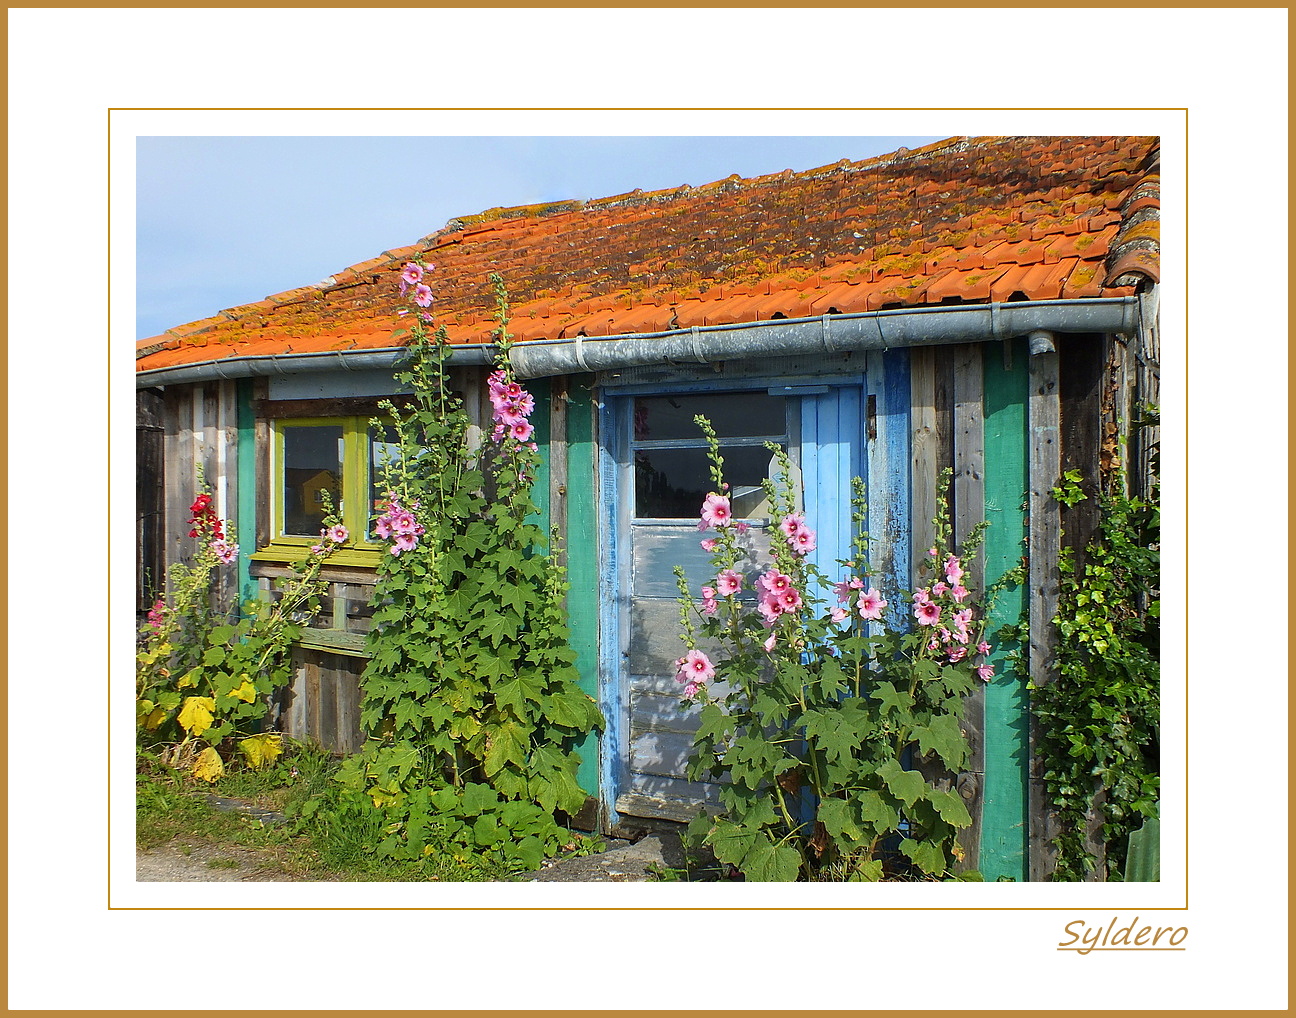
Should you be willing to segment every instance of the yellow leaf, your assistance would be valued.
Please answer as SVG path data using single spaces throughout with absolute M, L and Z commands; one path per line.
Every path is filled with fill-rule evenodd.
M 192 769 L 193 776 L 201 780 L 213 782 L 223 776 L 223 764 L 219 756 L 214 748 L 208 747 L 197 758 Z
M 168 712 L 165 708 L 158 707 L 145 719 L 144 724 L 147 730 L 153 731 L 164 722 L 167 716 Z
M 257 691 L 250 681 L 245 677 L 240 685 L 232 691 L 229 695 L 246 703 L 250 703 L 254 702 L 257 696 Z
M 263 733 L 240 741 L 239 746 L 252 769 L 258 769 L 276 759 L 282 752 L 282 737 L 280 733 Z
M 193 736 L 199 736 L 211 727 L 214 719 L 212 712 L 215 706 L 214 698 L 209 697 L 187 697 L 178 718 L 181 726 Z
M 155 704 L 151 700 L 144 698 L 137 699 L 137 718 L 142 719 L 155 709 Z
M 197 685 L 196 675 L 199 669 L 192 669 L 180 678 L 177 682 L 177 688 L 183 688 L 195 686 Z

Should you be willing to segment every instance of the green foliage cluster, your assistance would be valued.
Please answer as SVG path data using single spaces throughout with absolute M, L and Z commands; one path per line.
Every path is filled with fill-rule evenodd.
M 1159 618 L 1160 614 L 1159 495 L 1154 462 L 1148 498 L 1131 497 L 1118 490 L 1097 494 L 1101 514 L 1096 535 L 1081 558 L 1066 550 L 1062 556 L 1060 594 L 1054 623 L 1058 632 L 1057 680 L 1031 688 L 1031 704 L 1042 734 L 1037 749 L 1043 760 L 1043 777 L 1060 824 L 1054 880 L 1082 880 L 1094 871 L 1096 860 L 1086 845 L 1087 816 L 1096 811 L 1102 816 L 1102 841 L 1106 844 L 1107 880 L 1120 878 L 1131 832 L 1158 815 L 1160 690 L 1159 679 Z M 1068 471 L 1053 496 L 1068 507 L 1093 496 L 1082 491 L 1080 474 Z
M 685 645 L 720 645 L 714 687 L 702 686 L 696 694 L 702 705 L 688 777 L 720 782 L 721 815 L 700 815 L 689 826 L 691 839 L 750 880 L 952 879 L 962 854 L 955 838 L 972 820 L 963 801 L 940 777 L 963 768 L 971 752 L 959 722 L 962 701 L 977 682 L 971 654 L 956 663 L 933 644 L 933 628 L 904 626 L 898 606 L 879 619 L 867 621 L 858 611 L 864 591 L 855 587 L 836 617 L 814 597 L 829 581 L 772 526 L 770 551 L 777 571 L 790 578 L 804 601 L 799 610 L 779 617 L 771 630 L 763 627 L 749 603 L 727 596 L 714 614 L 700 613 L 678 569 Z M 862 482 L 856 479 L 854 560 L 840 565 L 865 578 L 868 547 Z M 780 483 L 766 482 L 767 495 L 782 520 L 792 517 L 795 504 L 786 482 L 790 467 L 783 449 L 769 446 L 782 465 Z M 720 528 L 712 561 L 718 571 L 732 568 L 742 552 L 734 527 Z M 938 541 L 928 568 L 938 568 L 951 554 L 946 501 L 939 501 Z M 723 492 L 723 463 L 710 422 L 697 418 L 709 440 L 713 483 Z M 978 644 L 985 619 L 972 593 L 961 607 L 977 609 L 970 644 Z M 962 548 L 963 556 L 973 555 L 982 535 L 978 530 Z M 957 879 L 981 879 L 969 870 Z
M 344 762 L 337 781 L 354 799 L 366 799 L 385 817 L 378 852 L 394 858 L 416 858 L 441 846 L 496 854 L 510 864 L 529 867 L 570 839 L 561 819 L 582 809 L 589 794 L 578 785 L 576 742 L 603 723 L 595 702 L 578 688 L 564 605 L 565 576 L 555 553 L 544 553 L 545 535 L 532 520 L 537 511 L 529 493 L 540 461 L 532 444 L 509 437 L 475 443 L 463 400 L 449 387 L 445 330 L 430 331 L 415 314 L 409 366 L 396 377 L 414 393 L 407 410 L 386 403 L 402 453 L 385 470 L 386 503 L 411 511 L 421 529 L 416 548 L 383 556 L 375 591 L 360 718 L 368 736 L 363 751 Z M 499 318 L 498 384 L 514 384 L 508 365 L 507 301 L 500 278 L 494 276 Z
M 214 580 L 223 566 L 213 548 L 211 522 L 195 519 L 196 550 L 191 563 L 175 562 L 169 572 L 169 594 L 155 605 L 152 622 L 141 631 L 141 645 L 137 653 L 137 718 L 140 746 L 164 747 L 171 762 L 190 767 L 195 777 L 214 782 L 237 751 L 254 767 L 269 762 L 280 753 L 280 735 L 262 731 L 273 691 L 290 684 L 290 645 L 319 610 L 324 586 L 319 573 L 332 546 L 296 566 L 294 575 L 275 602 L 249 601 L 241 618 L 213 598 Z M 208 495 L 206 485 L 200 485 L 200 495 Z

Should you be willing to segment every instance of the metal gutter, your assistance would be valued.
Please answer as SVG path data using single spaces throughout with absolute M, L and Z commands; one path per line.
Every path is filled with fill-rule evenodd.
M 510 350 L 510 360 L 519 379 L 580 372 L 592 372 L 654 364 L 693 363 L 814 353 L 828 354 L 1009 339 L 1041 331 L 1056 333 L 1134 333 L 1139 325 L 1138 297 L 1123 297 L 926 307 L 682 329 L 647 334 L 519 343 Z
M 356 352 L 306 353 L 224 358 L 197 364 L 155 369 L 136 373 L 136 388 L 142 388 L 219 380 L 335 371 L 392 370 L 400 366 L 410 353 L 407 347 L 392 347 Z M 450 363 L 454 365 L 483 365 L 493 363 L 497 351 L 493 344 L 465 344 L 450 347 Z
M 850 314 L 696 327 L 652 333 L 519 342 L 509 352 L 516 376 L 523 379 L 658 364 L 712 362 L 733 359 L 917 347 L 1009 339 L 1039 331 L 1058 333 L 1135 333 L 1141 320 L 1139 298 L 1133 296 L 907 308 Z M 358 352 L 308 353 L 222 359 L 199 364 L 137 372 L 137 388 L 213 380 L 339 370 L 393 369 L 409 353 L 404 346 Z M 490 344 L 452 345 L 450 364 L 481 365 L 493 362 L 497 348 Z

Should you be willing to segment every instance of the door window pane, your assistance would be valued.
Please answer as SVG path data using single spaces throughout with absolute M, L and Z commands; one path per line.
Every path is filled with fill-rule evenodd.
M 401 460 L 401 449 L 395 427 L 391 425 L 382 425 L 377 428 L 371 426 L 368 430 L 370 448 L 369 465 L 369 492 L 371 515 L 380 515 L 382 511 L 380 504 L 386 492 L 384 480 L 386 466 Z
M 714 490 L 706 448 L 642 449 L 635 452 L 636 518 L 696 518 L 708 493 Z M 744 446 L 726 447 L 722 445 L 720 450 L 724 463 L 724 478 L 730 486 L 731 505 L 735 518 L 763 518 L 769 515 L 768 502 L 761 481 L 772 476 L 777 469 L 773 454 L 762 446 Z
M 703 434 L 694 420 L 696 415 L 706 415 L 721 438 L 780 436 L 785 432 L 785 397 L 770 395 L 764 392 L 719 394 L 686 394 L 637 398 L 635 404 L 633 441 L 690 440 L 703 440 Z
M 326 507 L 320 491 L 327 491 L 339 516 L 343 510 L 340 479 L 342 475 L 343 451 L 343 428 L 339 425 L 302 425 L 283 428 L 283 531 L 286 535 L 316 537 L 322 528 Z

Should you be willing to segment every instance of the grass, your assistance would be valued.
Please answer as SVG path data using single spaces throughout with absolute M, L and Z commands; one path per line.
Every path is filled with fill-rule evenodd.
M 301 744 L 286 744 L 285 756 L 260 771 L 230 764 L 224 777 L 209 786 L 165 765 L 146 750 L 137 754 L 137 845 L 142 850 L 171 844 L 187 855 L 197 846 L 255 851 L 261 871 L 276 874 L 278 879 L 389 882 L 440 881 L 509 881 L 520 876 L 489 856 L 462 858 L 434 853 L 417 862 L 379 858 L 373 847 L 385 836 L 383 814 L 339 798 L 331 778 L 338 765 L 328 754 Z M 210 793 L 290 816 L 287 824 L 267 823 L 242 813 L 218 808 L 208 801 Z M 305 801 L 323 796 L 329 806 L 316 811 L 307 822 L 290 822 Z M 207 865 L 214 868 L 238 866 L 237 861 L 215 857 Z M 575 839 L 587 851 L 594 839 Z

